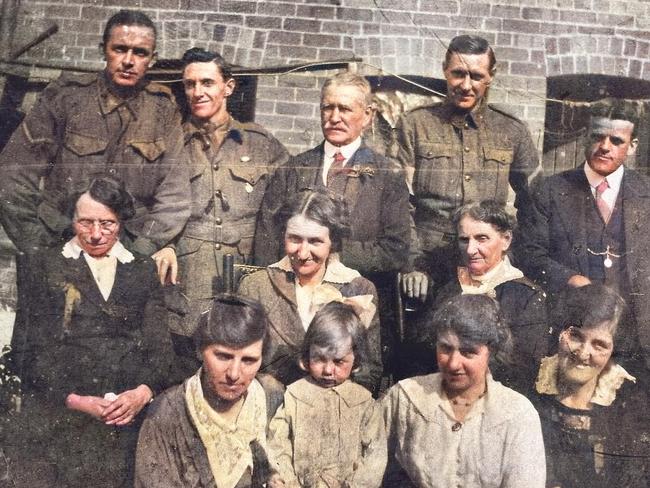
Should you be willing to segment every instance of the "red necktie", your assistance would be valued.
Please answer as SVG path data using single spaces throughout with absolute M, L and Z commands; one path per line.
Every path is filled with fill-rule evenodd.
M 606 179 L 603 179 L 601 183 L 596 187 L 595 196 L 595 201 L 599 211 L 605 223 L 607 223 L 611 215 L 612 210 L 607 203 L 602 197 L 602 195 L 606 189 L 610 187 Z
M 343 172 L 343 164 L 346 159 L 338 150 L 334 155 L 332 163 L 328 171 L 327 178 L 327 186 L 330 186 L 332 181 L 335 176 Z

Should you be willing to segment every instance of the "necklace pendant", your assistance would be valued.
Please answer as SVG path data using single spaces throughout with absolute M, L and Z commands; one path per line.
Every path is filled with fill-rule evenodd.
M 607 255 L 604 260 L 603 263 L 603 265 L 607 268 L 611 268 L 613 263 L 610 257 Z

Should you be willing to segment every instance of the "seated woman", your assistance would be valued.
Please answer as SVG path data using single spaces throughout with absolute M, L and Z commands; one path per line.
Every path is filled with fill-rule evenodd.
M 615 292 L 601 284 L 591 284 L 583 287 L 567 289 L 560 302 L 555 322 L 560 329 L 558 354 L 542 359 L 536 386 L 538 394 L 537 407 L 541 418 L 547 457 L 548 487 L 648 486 L 643 457 L 647 457 L 647 443 L 645 452 L 637 450 L 643 437 L 650 439 L 647 411 L 647 394 L 637 390 L 634 378 L 612 359 L 615 336 L 624 308 L 624 302 Z M 621 470 L 623 462 L 628 466 Z
M 136 455 L 136 488 L 152 487 L 245 488 L 262 486 L 271 475 L 269 462 L 265 449 L 267 424 L 282 400 L 283 387 L 271 377 L 256 377 L 268 345 L 268 325 L 263 308 L 256 301 L 232 295 L 219 295 L 213 302 L 211 308 L 202 314 L 193 338 L 202 359 L 202 368 L 182 384 L 171 388 L 159 396 L 151 406 L 141 428 Z
M 375 286 L 356 271 L 345 266 L 340 262 L 336 253 L 341 247 L 341 242 L 349 233 L 345 203 L 318 191 L 305 191 L 293 196 L 278 212 L 278 224 L 283 228 L 285 257 L 267 268 L 244 278 L 239 286 L 239 293 L 260 300 L 268 315 L 271 329 L 271 353 L 263 359 L 262 371 L 273 375 L 286 386 L 306 375 L 298 366 L 301 345 L 310 322 L 320 307 L 331 301 L 340 301 L 350 304 L 358 313 L 367 329 L 369 350 L 368 365 L 353 376 L 354 380 L 373 392 L 377 390 L 382 372 L 380 349 L 379 320 L 376 314 L 377 298 Z
M 133 459 L 142 412 L 157 391 L 161 391 L 167 384 L 171 353 L 166 327 L 151 314 L 159 293 L 155 264 L 149 257 L 133 255 L 121 242 L 125 222 L 135 215 L 133 200 L 119 180 L 108 177 L 94 179 L 86 190 L 72 198 L 69 209 L 74 237 L 58 248 L 42 249 L 28 257 L 27 264 L 31 303 L 24 326 L 13 331 L 12 344 L 12 359 L 15 372 L 22 380 L 22 401 L 20 411 L 7 415 L 0 431 L 6 438 L 0 440 L 8 456 L 14 486 L 75 486 L 113 487 L 133 486 Z
M 454 216 L 454 222 L 458 235 L 458 245 L 460 264 L 457 269 L 457 278 L 443 286 L 435 300 L 433 307 L 438 308 L 453 296 L 461 294 L 484 294 L 496 299 L 505 320 L 511 330 L 513 338 L 513 351 L 508 365 L 495 365 L 491 372 L 496 379 L 522 393 L 526 394 L 532 390 L 536 372 L 536 365 L 547 352 L 549 337 L 547 333 L 545 296 L 542 290 L 525 277 L 521 271 L 510 263 L 508 254 L 516 219 L 507 213 L 503 205 L 491 200 L 461 206 Z M 417 374 L 432 372 L 436 365 L 426 364 L 431 351 L 423 351 L 423 343 L 416 339 L 420 356 L 414 364 L 421 369 L 412 371 Z M 421 327 L 416 327 L 413 332 L 416 336 Z
M 411 486 L 433 488 L 491 486 L 506 488 L 543 488 L 545 480 L 544 448 L 539 418 L 531 403 L 523 396 L 492 379 L 488 367 L 491 360 L 508 352 L 510 341 L 510 332 L 503 322 L 496 301 L 484 295 L 458 295 L 449 300 L 426 322 L 429 332 L 436 335 L 436 356 L 440 373 L 406 379 L 393 386 L 382 401 L 388 440 L 388 465 L 383 487 L 406 487 Z

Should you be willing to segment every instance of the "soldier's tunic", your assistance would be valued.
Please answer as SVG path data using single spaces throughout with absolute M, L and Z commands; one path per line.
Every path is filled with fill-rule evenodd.
M 71 195 L 86 188 L 93 178 L 110 175 L 122 179 L 127 189 L 135 198 L 136 216 L 123 224 L 128 234 L 122 239 L 129 248 L 148 256 L 169 242 L 179 233 L 188 217 L 190 192 L 187 167 L 183 162 L 183 144 L 179 115 L 171 93 L 167 88 L 153 83 L 146 84 L 131 98 L 122 101 L 109 92 L 104 73 L 75 76 L 65 75 L 45 88 L 39 100 L 9 141 L 0 157 L 0 219 L 11 240 L 21 251 L 30 252 L 42 247 L 53 247 L 67 239 L 63 234 L 71 226 L 66 207 Z
M 443 104 L 415 109 L 401 119 L 398 130 L 397 158 L 405 169 L 413 194 L 415 205 L 414 218 L 418 241 L 411 249 L 417 255 L 424 253 L 429 265 L 435 258 L 434 253 L 452 242 L 456 234 L 451 219 L 456 210 L 462 205 L 488 199 L 506 203 L 510 185 L 516 193 L 515 206 L 519 208 L 528 203 L 528 178 L 538 166 L 538 154 L 526 125 L 514 117 L 484 103 L 471 112 L 461 114 L 454 112 L 452 104 Z M 421 265 L 416 258 L 416 267 L 425 270 Z
M 237 263 L 252 263 L 253 240 L 257 216 L 268 181 L 275 168 L 288 159 L 288 154 L 280 142 L 259 125 L 252 123 L 241 123 L 231 118 L 224 127 L 216 127 L 212 124 L 200 127 L 191 121 L 184 124 L 185 144 L 189 155 L 190 177 L 192 194 L 190 219 L 175 244 L 179 264 L 180 284 L 171 288 L 166 300 L 172 312 L 171 332 L 184 336 L 190 336 L 196 327 L 200 313 L 207 309 L 213 296 L 223 291 L 222 257 L 228 253 L 233 254 Z

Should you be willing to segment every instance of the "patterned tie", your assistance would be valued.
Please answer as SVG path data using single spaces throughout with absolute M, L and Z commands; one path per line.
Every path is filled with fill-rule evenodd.
M 346 159 L 341 153 L 342 152 L 337 151 L 333 157 L 333 161 L 328 171 L 327 178 L 327 187 L 331 186 L 331 184 L 335 176 L 343 172 L 343 164 Z
M 601 183 L 596 187 L 595 196 L 595 201 L 599 211 L 605 223 L 607 223 L 611 215 L 612 210 L 607 203 L 602 197 L 604 191 L 609 188 L 609 184 L 606 179 L 603 179 Z

